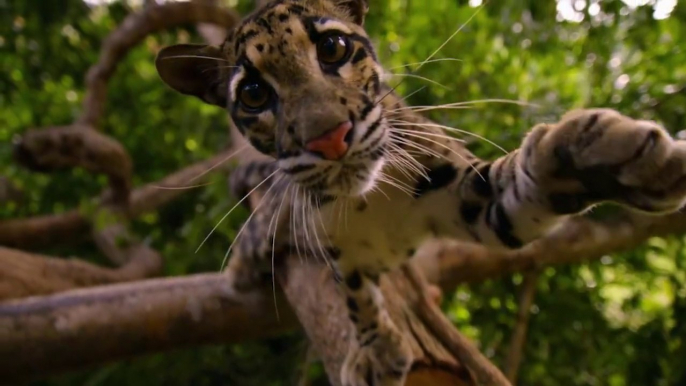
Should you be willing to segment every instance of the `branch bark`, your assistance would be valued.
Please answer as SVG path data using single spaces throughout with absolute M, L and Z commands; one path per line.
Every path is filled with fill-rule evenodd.
M 87 213 L 77 210 L 72 210 L 62 214 L 37 216 L 29 218 L 0 221 L 0 245 L 30 250 L 60 244 L 77 242 L 80 235 L 88 234 L 90 230 L 90 219 Z M 194 182 L 201 182 L 200 176 L 205 173 L 223 163 L 234 153 L 230 150 L 226 150 L 213 157 L 186 167 L 156 182 L 150 183 L 134 190 L 131 194 L 127 218 L 135 218 L 143 214 L 157 209 L 169 203 L 188 190 L 180 189 Z
M 536 289 L 536 285 L 540 272 L 538 271 L 532 271 L 524 274 L 524 279 L 521 285 L 521 291 L 519 299 L 517 317 L 515 326 L 509 345 L 504 368 L 506 376 L 512 384 L 516 384 L 517 377 L 520 366 L 525 345 L 531 310 L 535 295 Z
M 161 265 L 161 257 L 154 252 L 136 248 L 132 250 L 132 259 L 120 267 L 114 269 L 102 267 L 76 259 L 69 259 L 57 258 L 0 247 L 0 284 L 0 301 L 38 295 L 44 295 L 81 287 L 85 287 L 143 279 L 159 273 Z M 0 342 L 5 338 L 0 337 Z
M 230 278 L 222 274 L 207 274 L 176 278 L 158 279 L 69 291 L 54 295 L 0 303 L 0 380 L 14 384 L 29 379 L 130 357 L 135 355 L 204 344 L 229 344 L 278 334 L 297 328 L 298 324 L 283 297 L 277 294 L 276 305 L 280 312 L 280 319 L 276 318 L 271 288 L 260 288 L 248 293 L 239 293 L 233 290 Z

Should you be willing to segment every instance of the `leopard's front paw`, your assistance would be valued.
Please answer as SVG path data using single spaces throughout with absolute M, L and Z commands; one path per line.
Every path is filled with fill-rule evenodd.
M 413 359 L 412 348 L 399 330 L 388 320 L 381 325 L 375 326 L 359 336 L 352 339 L 351 344 L 341 371 L 342 386 L 401 386 L 405 384 L 405 380 Z
M 637 209 L 652 212 L 665 212 L 677 210 L 682 206 L 686 197 L 686 142 L 673 140 L 665 129 L 653 122 L 633 119 L 609 109 L 586 109 L 567 113 L 558 124 L 537 126 L 526 139 L 522 153 L 524 169 L 546 193 L 553 208 L 560 213 L 574 213 L 601 201 L 615 201 Z

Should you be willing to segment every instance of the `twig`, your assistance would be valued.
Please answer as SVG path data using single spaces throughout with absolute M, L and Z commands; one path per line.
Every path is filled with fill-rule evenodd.
M 403 271 L 420 296 L 417 300 L 418 314 L 430 329 L 460 362 L 464 364 L 473 376 L 478 386 L 509 386 L 510 382 L 505 377 L 469 340 L 459 333 L 447 319 L 426 291 L 428 285 L 425 278 L 411 265 L 404 265 Z
M 525 344 L 531 311 L 530 310 L 534 300 L 537 280 L 540 274 L 540 271 L 532 271 L 525 274 L 521 287 L 516 323 L 510 342 L 504 368 L 507 377 L 513 385 L 516 384 L 517 376 L 520 365 Z

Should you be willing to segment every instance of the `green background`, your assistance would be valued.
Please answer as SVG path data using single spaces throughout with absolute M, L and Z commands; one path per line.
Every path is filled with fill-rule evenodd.
M 446 87 L 409 77 L 397 89 L 406 95 L 426 86 L 408 99 L 417 106 L 488 99 L 522 100 L 538 107 L 483 102 L 468 109 L 434 111 L 432 117 L 445 124 L 468 130 L 512 150 L 535 122 L 552 121 L 571 107 L 612 107 L 635 117 L 659 120 L 676 135 L 686 127 L 686 2 L 638 1 L 492 0 L 477 13 L 472 0 L 372 0 L 367 25 L 385 67 L 398 74 L 406 73 L 413 67 L 397 67 L 423 60 L 470 18 L 465 26 L 435 57 L 460 59 L 427 64 L 417 73 Z M 686 385 L 686 250 L 683 237 L 655 238 L 635 251 L 608 256 L 588 264 L 545 269 L 539 281 L 519 382 L 523 385 Z M 79 170 L 50 175 L 29 173 L 11 163 L 11 138 L 32 127 L 69 124 L 79 113 L 86 69 L 97 59 L 100 42 L 139 2 L 111 1 L 99 6 L 87 5 L 80 0 L 0 0 L 0 172 L 26 193 L 23 201 L 0 207 L 0 219 L 62 212 L 85 204 L 106 186 L 106 181 Z M 224 112 L 173 92 L 158 79 L 152 60 L 162 46 L 181 41 L 201 41 L 193 27 L 150 36 L 127 57 L 110 83 L 103 130 L 123 143 L 135 160 L 135 185 L 155 180 L 192 162 L 206 158 L 227 146 L 227 120 Z M 301 332 L 280 338 L 229 347 L 210 347 L 153 355 L 41 381 L 34 385 L 294 385 L 306 346 Z M 219 270 L 223 255 L 247 213 L 235 212 L 196 255 L 195 248 L 236 200 L 228 199 L 225 178 L 216 175 L 209 186 L 191 191 L 174 204 L 135 221 L 135 232 L 164 255 L 166 276 Z M 522 275 L 461 287 L 446 297 L 444 310 L 462 331 L 479 342 L 481 349 L 499 365 L 503 361 L 516 313 L 517 289 Z M 91 244 L 79 244 L 41 252 L 65 256 L 76 256 L 106 264 Z M 485 157 L 496 157 L 500 151 L 488 143 L 467 136 L 474 151 Z M 313 385 L 326 385 L 320 366 L 307 369 Z M 248 10 L 250 2 L 240 0 L 237 7 Z

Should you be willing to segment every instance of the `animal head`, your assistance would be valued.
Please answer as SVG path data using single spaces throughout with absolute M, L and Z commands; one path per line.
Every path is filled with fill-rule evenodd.
M 380 103 L 382 70 L 370 41 L 363 27 L 367 6 L 367 0 L 275 0 L 255 12 L 229 33 L 220 47 L 184 44 L 167 47 L 159 53 L 156 64 L 160 77 L 178 92 L 195 96 L 208 103 L 226 108 L 239 130 L 258 151 L 276 158 L 280 169 L 296 183 L 315 193 L 332 196 L 355 196 L 363 194 L 374 187 L 385 161 L 384 156 L 389 140 L 387 126 Z

